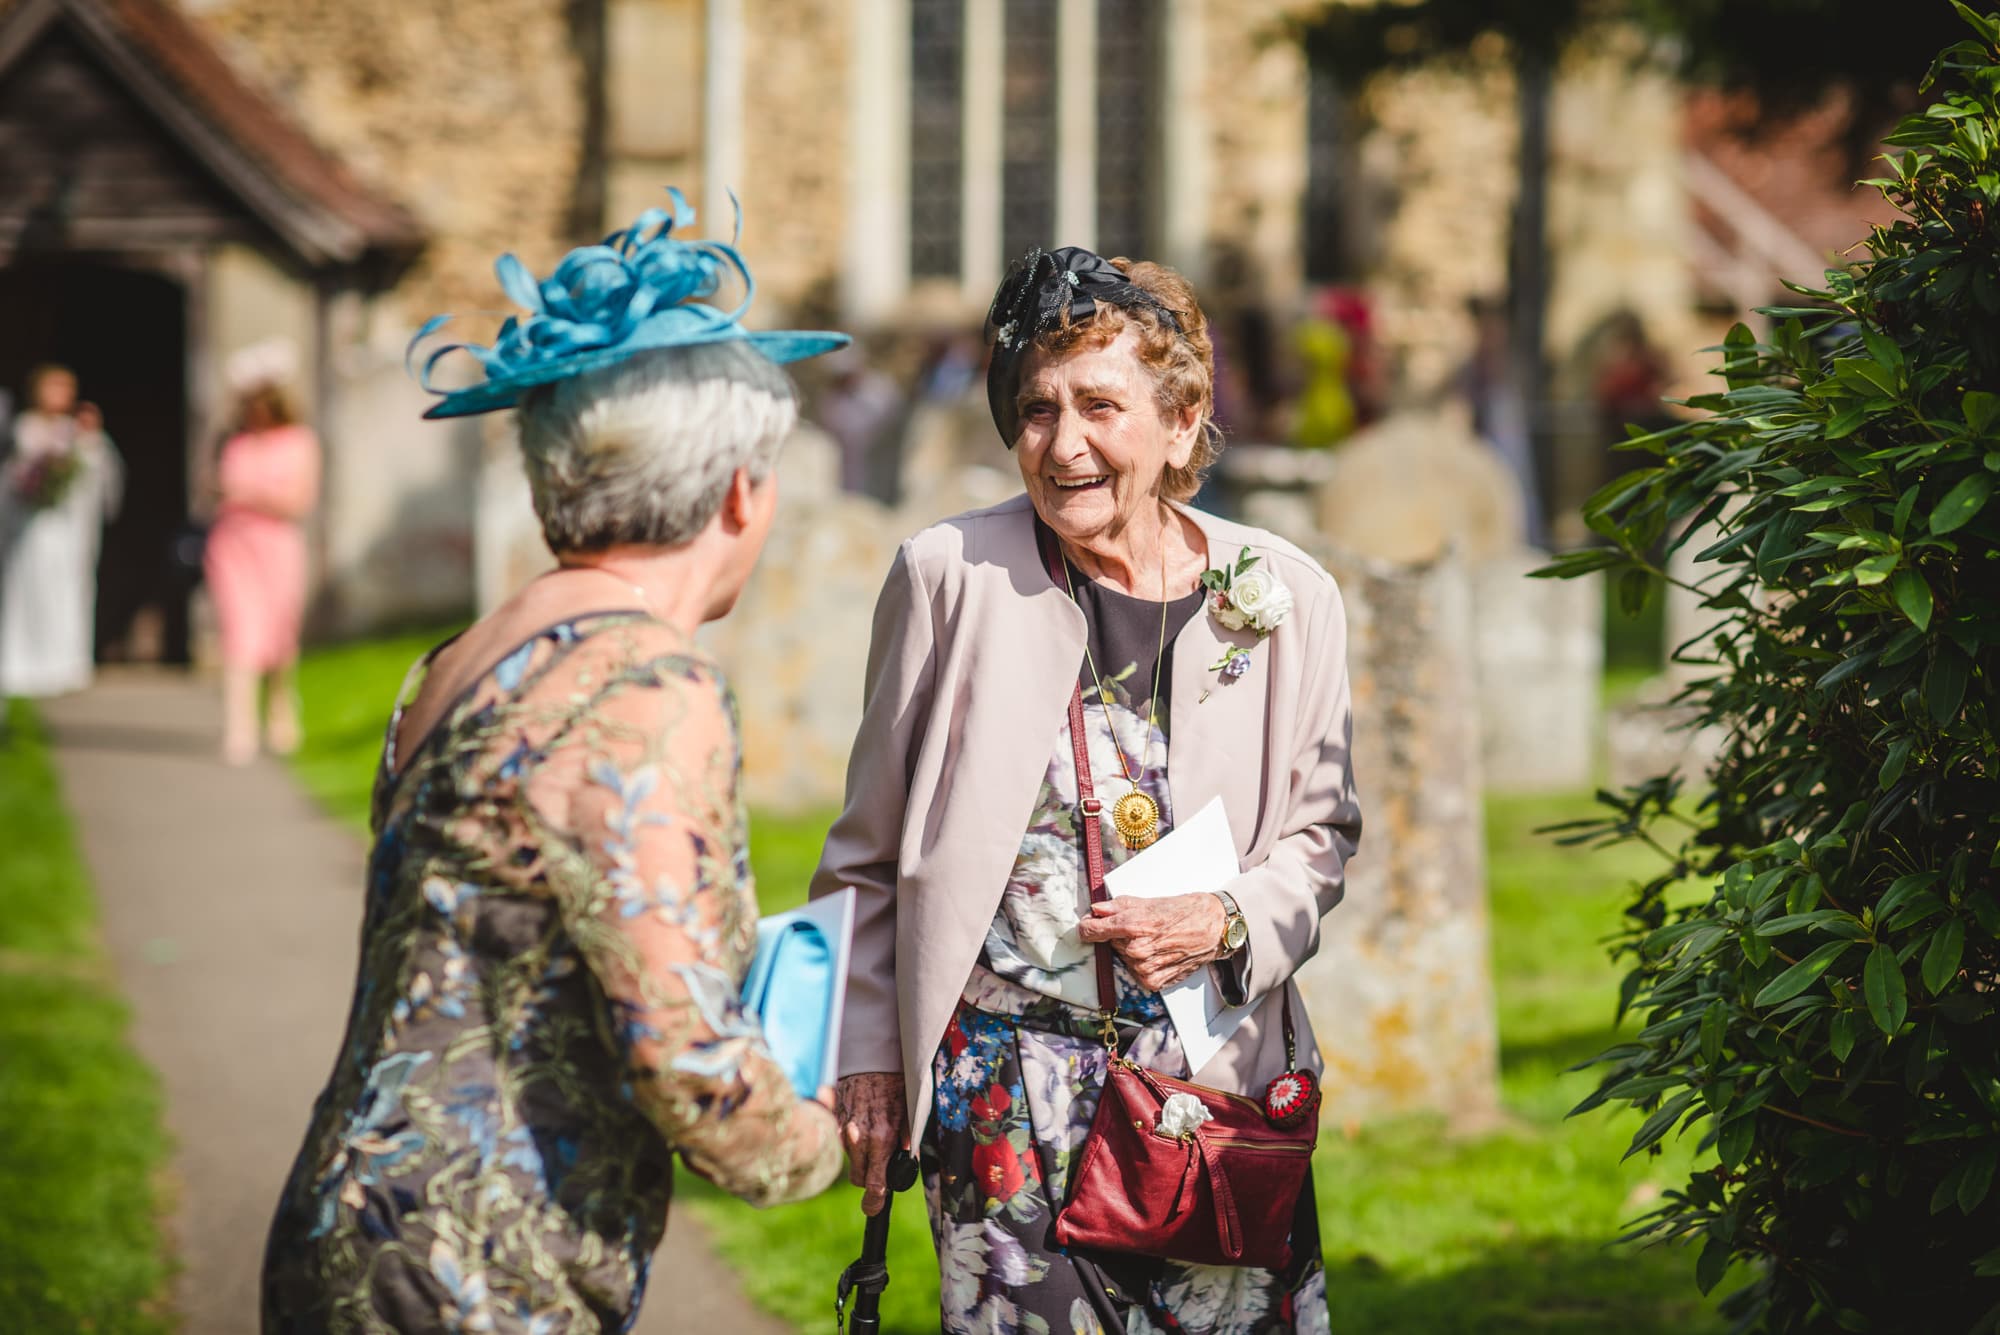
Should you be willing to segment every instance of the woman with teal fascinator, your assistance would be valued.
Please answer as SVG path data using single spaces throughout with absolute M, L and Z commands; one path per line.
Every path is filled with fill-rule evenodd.
M 263 1275 L 265 1332 L 472 1331 L 575 1335 L 628 1328 L 665 1223 L 675 1160 L 753 1205 L 793 1201 L 822 1191 L 841 1166 L 829 1100 L 801 1099 L 738 999 L 758 916 L 736 786 L 739 746 L 733 698 L 718 666 L 694 646 L 696 627 L 732 609 L 774 519 L 776 454 L 797 417 L 793 387 L 780 364 L 845 345 L 841 333 L 745 330 L 751 275 L 733 245 L 681 238 L 693 215 L 676 192 L 669 211 L 653 210 L 603 244 L 575 250 L 539 282 L 510 254 L 496 265 L 502 287 L 521 308 L 489 346 L 451 345 L 425 360 L 422 383 L 448 354 L 470 355 L 481 374 L 438 397 L 429 418 L 514 408 L 535 508 L 558 566 L 414 666 L 390 718 L 376 781 L 359 973 L 347 1032 L 275 1215 Z M 733 310 L 711 303 L 726 281 L 744 290 Z

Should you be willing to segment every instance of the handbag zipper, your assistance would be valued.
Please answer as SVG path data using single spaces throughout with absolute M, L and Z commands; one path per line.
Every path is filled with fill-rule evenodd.
M 1205 1137 L 1207 1143 L 1220 1148 L 1233 1148 L 1275 1153 L 1311 1154 L 1314 1148 L 1309 1145 L 1230 1138 Z

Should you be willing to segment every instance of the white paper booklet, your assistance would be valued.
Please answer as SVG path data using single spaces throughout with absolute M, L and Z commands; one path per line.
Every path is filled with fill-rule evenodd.
M 1106 888 L 1115 896 L 1160 897 L 1223 889 L 1241 871 L 1235 840 L 1219 796 L 1154 844 L 1105 874 Z M 1178 1033 L 1192 1073 L 1197 1072 L 1224 1046 L 1252 1008 L 1227 1006 L 1208 966 L 1201 969 L 1162 993 L 1166 1009 Z

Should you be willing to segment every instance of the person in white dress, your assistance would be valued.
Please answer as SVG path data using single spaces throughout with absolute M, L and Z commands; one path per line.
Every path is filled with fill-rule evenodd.
M 123 466 L 94 405 L 79 400 L 76 376 L 67 368 L 50 365 L 35 369 L 26 388 L 27 409 L 14 418 L 4 470 L 0 470 L 0 696 L 49 697 L 85 688 L 92 676 L 98 551 L 104 526 L 115 514 L 122 498 Z

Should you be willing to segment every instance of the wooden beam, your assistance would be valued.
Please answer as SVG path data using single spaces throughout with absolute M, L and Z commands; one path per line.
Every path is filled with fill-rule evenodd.
M 17 14 L 0 31 L 0 73 L 4 73 L 9 52 L 17 59 L 58 17 L 102 61 L 117 80 L 254 215 L 310 265 L 355 259 L 368 244 L 361 229 L 312 207 L 302 207 L 270 174 L 226 137 L 218 134 L 130 44 L 118 28 L 91 0 L 25 0 L 36 22 Z M 32 30 L 26 39 L 13 36 Z

